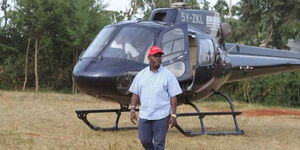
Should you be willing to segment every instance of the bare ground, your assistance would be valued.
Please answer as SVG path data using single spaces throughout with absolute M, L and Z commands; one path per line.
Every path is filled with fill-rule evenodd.
M 67 94 L 45 93 L 15 92 L 0 91 L 0 149 L 35 149 L 39 150 L 46 149 L 84 149 L 123 150 L 143 149 L 137 137 L 137 131 L 101 132 L 95 132 L 90 129 L 78 119 L 74 111 L 77 109 L 90 109 L 119 108 L 118 104 L 98 100 L 85 95 L 73 95 Z M 175 129 L 171 129 L 168 134 L 166 146 L 166 150 L 262 150 L 266 149 L 279 150 L 285 149 L 294 150 L 298 150 L 300 146 L 300 121 L 299 110 L 294 109 L 276 108 L 270 108 L 254 105 L 250 105 L 242 103 L 237 103 L 236 108 L 240 111 L 244 112 L 238 119 L 240 127 L 245 131 L 245 135 L 235 136 L 230 135 L 224 136 L 207 136 L 187 137 L 182 135 Z M 205 122 L 208 130 L 233 130 L 233 126 L 232 119 L 227 116 L 210 116 L 205 118 Z M 99 114 L 97 115 L 91 115 L 90 119 L 102 126 L 111 126 L 115 118 L 115 114 Z M 216 102 L 202 102 L 196 104 L 205 111 L 212 110 L 223 110 L 228 107 L 226 103 Z M 178 121 L 183 127 L 194 130 L 199 130 L 199 122 L 197 118 L 190 117 L 186 118 L 179 118 Z M 125 113 L 121 118 L 120 123 L 124 126 L 130 126 L 129 116 Z M 178 112 L 192 112 L 193 110 L 187 106 L 178 106 Z

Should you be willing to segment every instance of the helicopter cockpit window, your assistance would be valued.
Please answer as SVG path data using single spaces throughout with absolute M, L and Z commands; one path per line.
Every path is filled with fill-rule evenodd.
M 200 53 L 199 54 L 199 60 L 198 60 L 200 65 L 209 65 L 213 63 L 214 59 L 214 47 L 213 43 L 211 39 L 200 39 L 199 42 Z
M 96 37 L 88 47 L 86 51 L 85 52 L 82 57 L 84 58 L 91 57 L 97 57 L 99 53 L 103 50 L 104 46 L 109 42 L 112 37 L 113 33 L 114 32 L 116 28 L 112 27 L 108 27 L 101 30 Z
M 121 58 L 134 61 L 143 62 L 144 62 L 144 58 L 146 54 L 145 54 L 147 49 L 153 44 L 154 40 L 154 34 L 152 31 L 141 28 L 133 27 L 125 27 L 120 30 L 120 31 L 112 40 L 110 44 L 105 49 L 102 54 L 103 57 Z
M 182 29 L 177 28 L 175 29 L 174 29 L 165 33 L 163 36 L 162 41 L 162 48 L 165 54 L 163 57 L 163 61 L 166 61 L 177 57 L 180 56 L 183 51 L 184 47 L 184 33 Z

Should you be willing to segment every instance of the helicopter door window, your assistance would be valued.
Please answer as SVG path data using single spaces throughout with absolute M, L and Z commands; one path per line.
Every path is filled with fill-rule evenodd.
M 211 65 L 214 61 L 214 47 L 213 43 L 211 39 L 200 39 L 199 42 L 200 51 L 199 52 L 199 60 L 198 60 L 200 65 Z
M 162 61 L 165 62 L 173 59 L 182 55 L 184 48 L 184 34 L 183 30 L 179 28 L 175 28 L 165 33 L 162 38 L 162 47 L 165 54 L 166 55 L 163 55 Z M 171 61 L 173 62 L 166 66 L 166 68 L 170 70 L 176 77 L 179 77 L 183 75 L 185 71 L 185 63 L 181 61 Z
M 181 39 L 174 41 L 174 44 L 173 53 L 181 51 L 183 51 L 183 49 L 184 39 Z
M 183 51 L 184 47 L 184 33 L 182 29 L 178 28 L 171 30 L 167 32 L 163 35 L 162 42 L 162 48 L 165 54 L 163 57 L 163 61 L 166 61 L 177 57 L 181 55 Z
M 171 54 L 173 45 L 173 41 L 165 43 L 163 47 L 163 52 L 164 50 L 165 55 Z
M 165 67 L 168 69 L 176 76 L 174 77 L 179 77 L 183 75 L 185 71 L 185 66 L 184 62 L 180 61 L 175 63 L 174 63 L 167 66 Z

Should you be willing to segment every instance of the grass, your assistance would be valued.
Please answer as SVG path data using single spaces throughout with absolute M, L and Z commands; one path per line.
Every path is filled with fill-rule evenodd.
M 14 92 L 0 91 L 0 149 L 35 149 L 33 150 L 72 149 L 129 150 L 138 149 L 143 149 L 137 137 L 137 131 L 101 132 L 95 132 L 90 129 L 80 120 L 77 117 L 74 110 L 79 109 L 93 109 L 118 108 L 119 104 L 98 100 L 86 95 L 77 94 L 79 95 L 48 93 Z M 279 150 L 285 149 L 294 150 L 299 149 L 300 145 L 300 116 L 267 116 L 255 117 L 243 116 L 238 116 L 239 125 L 247 134 L 239 136 L 209 136 L 185 137 L 175 129 L 170 130 L 167 137 L 166 150 L 262 150 L 266 149 Z M 212 116 L 205 118 L 208 130 L 232 130 L 233 126 L 232 119 L 227 116 Z M 99 125 L 108 127 L 113 125 L 116 114 L 93 114 L 88 117 Z M 228 104 L 221 102 L 202 102 L 196 104 L 205 110 L 227 109 Z M 178 121 L 183 127 L 190 129 L 197 130 L 200 122 L 195 118 L 190 117 L 186 118 L 179 118 Z M 242 103 L 236 103 L 236 109 L 241 110 L 263 109 L 267 107 Z M 128 114 L 124 113 L 121 118 L 120 125 L 125 126 L 131 125 Z M 187 106 L 178 106 L 178 112 L 192 112 L 193 110 Z

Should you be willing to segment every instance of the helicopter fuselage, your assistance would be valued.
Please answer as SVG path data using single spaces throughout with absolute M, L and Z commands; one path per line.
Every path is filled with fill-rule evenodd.
M 103 49 L 96 53 L 98 47 L 92 47 L 93 43 L 80 58 L 75 67 L 73 73 L 73 79 L 78 88 L 84 92 L 95 97 L 115 101 L 124 104 L 130 104 L 130 94 L 128 91 L 130 85 L 137 72 L 149 65 L 146 54 L 147 48 L 152 45 L 164 47 L 169 50 L 163 58 L 163 64 L 175 74 L 184 92 L 178 98 L 178 102 L 182 103 L 189 98 L 201 99 L 212 94 L 212 89 L 217 89 L 228 79 L 230 71 L 230 62 L 226 58 L 224 52 L 217 52 L 213 45 L 217 45 L 214 39 L 210 34 L 200 33 L 188 36 L 186 25 L 173 26 L 150 22 L 138 21 L 120 24 L 110 25 L 104 28 L 113 28 L 117 31 L 112 31 L 111 39 L 108 39 L 103 47 Z M 200 36 L 204 42 L 210 41 L 211 51 L 207 52 L 206 60 L 202 62 L 205 65 L 200 65 L 201 62 L 197 61 L 200 54 L 197 47 L 198 43 L 195 36 Z M 138 54 L 134 54 L 135 52 L 126 51 L 126 48 L 122 47 L 113 46 L 113 44 L 120 35 L 123 40 L 130 37 L 141 41 L 131 41 L 131 44 Z M 124 30 L 133 31 L 145 31 L 150 33 L 136 33 L 128 36 Z M 189 44 L 194 44 L 193 51 L 190 51 Z M 149 35 L 148 41 L 144 39 Z M 183 33 L 177 34 L 178 30 Z M 122 55 L 118 53 L 124 53 Z
M 228 44 L 223 43 L 222 34 L 222 28 L 218 14 L 213 12 L 194 10 L 171 9 L 157 9 L 153 11 L 150 17 L 150 21 L 130 21 L 109 25 L 102 29 L 87 49 L 80 57 L 73 71 L 73 80 L 79 89 L 89 95 L 105 100 L 117 102 L 121 104 L 129 104 L 131 95 L 128 90 L 136 74 L 141 70 L 149 65 L 147 57 L 147 51 L 150 46 L 154 45 L 159 46 L 163 49 L 164 53 L 162 65 L 174 73 L 178 80 L 183 91 L 178 97 L 178 104 L 182 104 L 188 101 L 199 100 L 203 99 L 211 95 L 225 83 L 278 72 L 296 70 L 300 70 L 300 57 L 299 53 L 285 52 L 281 52 L 274 50 Z

